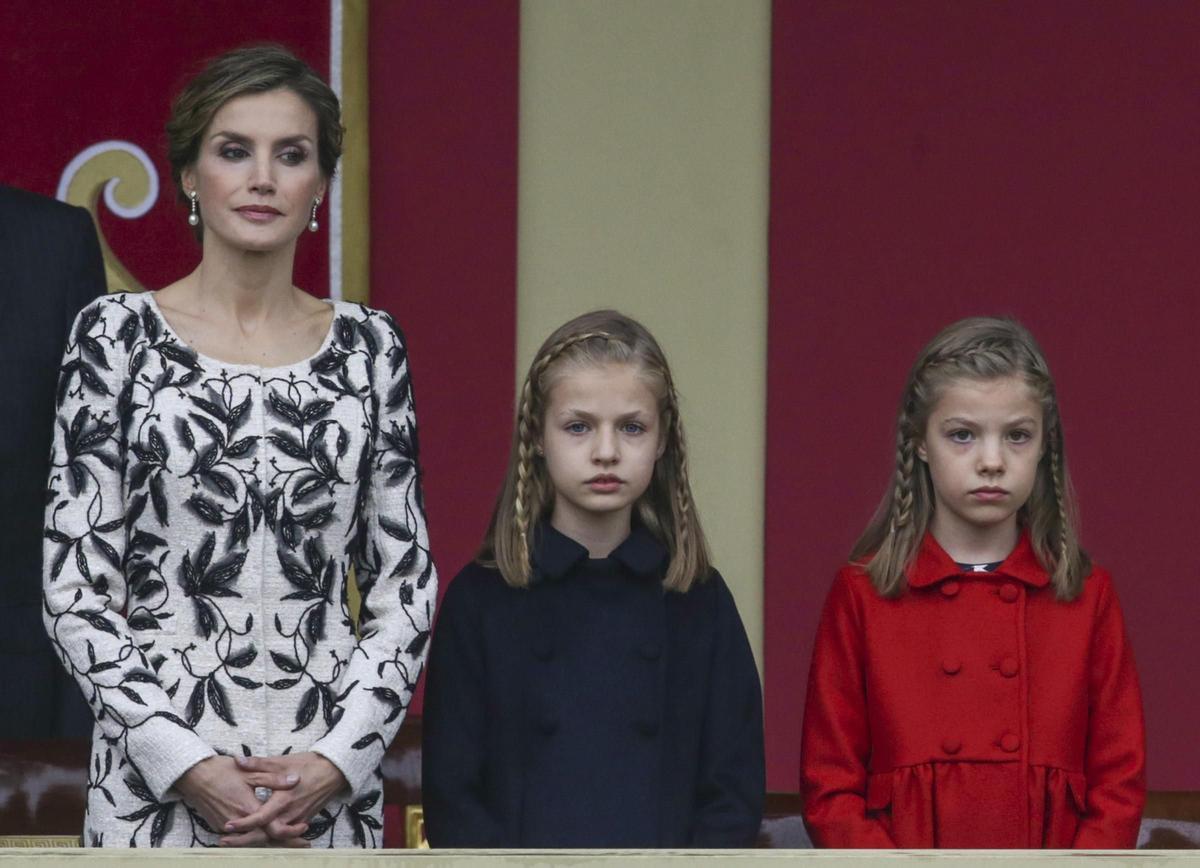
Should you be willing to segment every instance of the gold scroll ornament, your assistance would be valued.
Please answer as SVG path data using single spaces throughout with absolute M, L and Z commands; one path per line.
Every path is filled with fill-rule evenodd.
M 99 199 L 112 181 L 111 197 L 120 205 L 132 209 L 144 203 L 157 184 L 138 157 L 126 150 L 112 149 L 98 152 L 85 161 L 70 179 L 64 199 L 69 203 L 87 208 L 96 227 L 103 258 L 108 291 L 112 293 L 125 291 L 140 292 L 145 289 L 121 262 L 106 240 L 99 219 Z

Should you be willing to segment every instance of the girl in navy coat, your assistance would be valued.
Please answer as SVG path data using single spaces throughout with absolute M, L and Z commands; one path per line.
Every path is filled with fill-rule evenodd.
M 578 316 L 551 335 L 536 356 L 523 387 L 507 476 L 478 560 L 462 570 L 447 590 L 432 643 L 424 713 L 423 790 L 426 830 L 434 847 L 720 847 L 752 844 L 760 823 L 765 785 L 760 685 L 752 654 L 731 594 L 709 559 L 688 480 L 684 434 L 669 368 L 656 341 L 639 323 L 610 310 Z

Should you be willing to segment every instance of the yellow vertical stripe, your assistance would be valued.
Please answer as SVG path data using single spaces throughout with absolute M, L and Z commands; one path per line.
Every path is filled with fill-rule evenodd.
M 368 88 L 368 0 L 331 0 L 342 3 L 342 64 L 343 86 L 342 100 L 343 122 L 346 129 L 344 150 L 340 170 L 343 200 L 342 215 L 342 277 L 343 299 L 368 303 L 370 282 L 369 259 L 370 234 Z
M 663 344 L 678 383 L 689 440 L 693 485 L 717 565 L 731 585 L 761 668 L 763 500 L 765 417 L 770 11 L 769 0 L 523 0 L 521 11 L 518 290 L 518 377 L 522 376 L 541 341 L 561 322 L 588 309 L 613 306 L 643 321 Z

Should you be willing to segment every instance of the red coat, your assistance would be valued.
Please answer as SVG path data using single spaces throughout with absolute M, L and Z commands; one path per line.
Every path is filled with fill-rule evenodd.
M 1127 848 L 1135 846 L 1144 799 L 1144 727 L 1139 686 L 1115 591 L 1105 570 L 1094 568 L 1077 600 L 1059 603 L 1026 537 L 994 573 L 963 573 L 929 534 L 908 574 L 909 589 L 896 599 L 881 598 L 862 569 L 847 566 L 840 571 L 826 601 L 812 659 L 802 739 L 802 784 L 805 822 L 817 846 L 885 848 Z

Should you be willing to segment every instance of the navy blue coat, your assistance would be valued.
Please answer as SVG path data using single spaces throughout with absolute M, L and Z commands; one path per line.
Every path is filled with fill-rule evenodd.
M 663 591 L 666 548 L 640 527 L 606 559 L 594 559 L 577 543 L 543 524 L 534 553 L 534 577 L 528 590 L 509 587 L 497 570 L 471 563 L 450 583 L 432 640 L 423 721 L 423 796 L 426 834 L 434 847 L 732 847 L 752 844 L 761 820 L 765 781 L 760 683 L 746 635 L 727 585 L 716 571 L 685 594 Z

